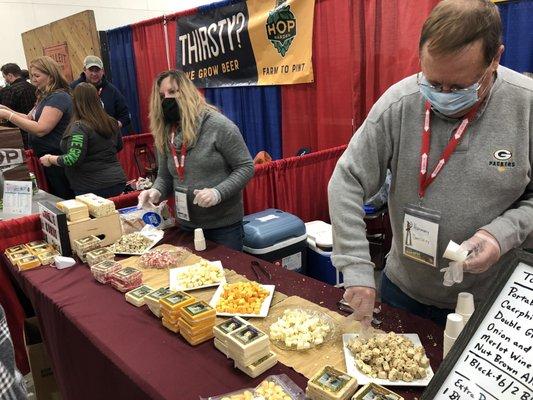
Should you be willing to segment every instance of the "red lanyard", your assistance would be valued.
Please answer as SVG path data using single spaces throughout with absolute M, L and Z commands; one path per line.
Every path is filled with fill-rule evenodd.
M 176 127 L 172 127 L 171 141 L 169 145 L 171 150 L 176 170 L 180 181 L 184 181 L 185 169 L 185 159 L 187 151 L 186 143 L 182 142 L 181 150 L 179 160 L 178 158 L 174 142 Z
M 419 197 L 423 198 L 426 190 L 440 172 L 453 153 L 460 142 L 469 124 L 474 118 L 477 112 L 478 107 L 473 108 L 466 116 L 454 133 L 440 157 L 439 161 L 429 176 L 427 173 L 428 163 L 430 152 L 430 148 L 431 132 L 430 128 L 431 108 L 430 103 L 426 101 L 425 106 L 425 118 L 422 136 L 420 169 L 419 184 Z

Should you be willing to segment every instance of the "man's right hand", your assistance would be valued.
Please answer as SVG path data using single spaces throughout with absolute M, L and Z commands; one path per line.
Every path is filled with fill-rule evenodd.
M 360 321 L 363 326 L 370 326 L 373 316 L 373 312 L 375 304 L 376 290 L 372 288 L 361 286 L 352 286 L 346 288 L 343 298 L 347 301 L 354 311 L 353 316 L 356 320 Z
M 157 189 L 152 188 L 145 190 L 141 191 L 138 197 L 138 203 L 137 208 L 141 209 L 150 208 L 148 207 L 155 208 L 155 203 L 159 202 L 161 194 Z

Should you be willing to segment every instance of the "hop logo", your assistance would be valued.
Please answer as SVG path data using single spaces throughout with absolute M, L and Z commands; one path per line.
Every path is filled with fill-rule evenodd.
M 266 24 L 266 30 L 268 39 L 281 55 L 283 56 L 287 53 L 296 34 L 296 18 L 290 9 L 290 5 L 282 6 L 283 2 L 278 2 L 278 4 L 274 10 L 269 13 Z

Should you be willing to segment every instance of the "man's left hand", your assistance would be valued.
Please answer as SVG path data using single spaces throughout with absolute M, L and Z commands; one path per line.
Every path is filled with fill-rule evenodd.
M 465 272 L 477 274 L 485 272 L 487 270 L 499 260 L 501 251 L 498 241 L 488 232 L 484 230 L 479 230 L 474 235 L 474 236 L 462 243 L 457 252 L 468 251 L 469 255 L 464 262 L 463 266 Z

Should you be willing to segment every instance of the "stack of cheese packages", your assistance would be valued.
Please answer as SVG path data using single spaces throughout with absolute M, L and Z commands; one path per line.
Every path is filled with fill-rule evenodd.
M 90 267 L 92 273 L 94 278 L 100 283 L 107 284 L 111 282 L 111 275 L 116 272 L 122 269 L 122 266 L 117 262 L 113 260 L 105 260 L 101 262 Z
M 77 200 L 65 200 L 60 202 L 56 203 L 57 208 L 64 212 L 66 215 L 68 220 L 67 224 L 77 222 L 85 221 L 89 220 L 89 210 L 86 204 Z
M 142 285 L 129 291 L 125 294 L 125 299 L 130 303 L 136 306 L 136 307 L 140 307 L 146 304 L 145 298 L 147 294 L 148 294 L 154 290 L 153 288 L 147 285 Z
M 174 292 L 168 287 L 162 287 L 152 291 L 145 296 L 144 299 L 145 303 L 156 317 L 161 318 L 161 308 L 160 299 Z
M 179 333 L 179 323 L 178 321 L 181 316 L 181 312 L 183 307 L 191 304 L 197 301 L 193 296 L 181 291 L 176 291 L 159 299 L 163 326 L 175 333 Z
M 331 366 L 325 366 L 318 371 L 308 382 L 306 393 L 307 398 L 314 400 L 346 400 L 350 399 L 356 391 L 357 387 L 357 380 L 353 377 Z
M 112 214 L 116 212 L 115 205 L 113 201 L 101 197 L 90 193 L 87 194 L 81 195 L 76 196 L 76 200 L 86 205 L 91 216 L 97 218 L 107 216 Z
M 213 328 L 215 324 L 216 312 L 210 305 L 203 301 L 197 301 L 182 308 L 178 319 L 179 333 L 192 345 L 196 345 L 213 338 Z
M 97 249 L 101 248 L 101 241 L 97 236 L 91 235 L 86 237 L 78 239 L 73 242 L 73 250 L 76 255 L 84 262 L 86 262 L 86 254 L 91 251 Z
M 142 285 L 142 272 L 135 268 L 130 267 L 126 267 L 115 271 L 110 274 L 108 280 L 112 287 L 124 293 L 136 288 Z
M 88 265 L 92 267 L 106 260 L 110 260 L 113 261 L 115 257 L 114 253 L 109 250 L 110 249 L 104 248 L 99 248 L 90 251 L 85 254 L 85 258 Z
M 213 329 L 214 337 L 214 346 L 228 357 L 234 360 L 235 367 L 244 372 L 251 377 L 254 378 L 275 365 L 277 362 L 277 357 L 275 353 L 271 352 L 269 337 L 263 332 L 239 317 L 233 317 L 218 325 Z
M 11 247 L 5 250 L 5 253 L 10 262 L 20 270 L 27 270 L 43 265 L 53 264 L 55 256 L 59 255 L 55 248 L 46 242 L 41 240 L 30 242 L 24 245 L 19 245 Z

